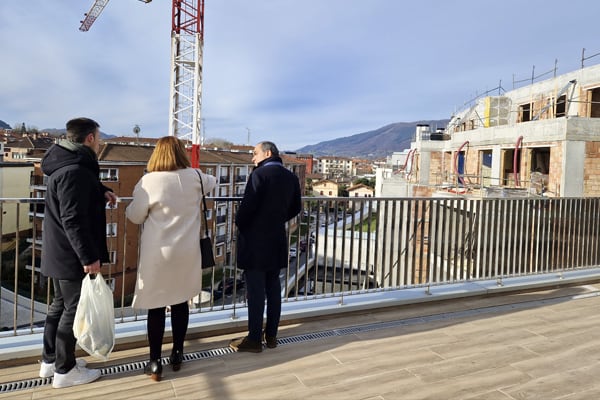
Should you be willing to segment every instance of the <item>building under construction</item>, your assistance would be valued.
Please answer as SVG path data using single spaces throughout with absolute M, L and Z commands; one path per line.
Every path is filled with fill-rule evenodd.
M 503 196 L 587 197 L 600 195 L 600 143 L 600 64 L 557 76 L 497 95 L 478 98 L 468 107 L 452 115 L 446 129 L 432 132 L 428 126 L 416 126 L 416 136 L 403 166 L 394 171 L 381 174 L 380 195 L 435 196 L 449 193 L 492 197 Z M 399 193 L 398 184 L 403 188 Z

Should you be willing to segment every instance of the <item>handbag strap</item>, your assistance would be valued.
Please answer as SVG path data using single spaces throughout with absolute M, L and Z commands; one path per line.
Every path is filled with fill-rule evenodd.
M 202 211 L 204 222 L 205 233 L 205 237 L 209 237 L 208 226 L 206 213 L 207 211 L 207 207 L 205 198 L 205 194 L 204 190 L 202 177 L 200 173 L 201 172 L 196 169 L 195 169 L 200 179 L 201 188 L 202 194 Z

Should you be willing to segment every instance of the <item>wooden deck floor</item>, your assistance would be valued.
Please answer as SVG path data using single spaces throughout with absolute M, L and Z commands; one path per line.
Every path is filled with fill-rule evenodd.
M 282 327 L 279 337 L 283 339 L 346 327 L 369 325 L 372 330 L 340 330 L 338 335 L 319 337 L 282 344 L 277 349 L 266 349 L 262 354 L 228 353 L 201 360 L 187 361 L 177 374 L 166 367 L 162 381 L 156 384 L 138 370 L 104 376 L 94 383 L 66 389 L 52 389 L 48 383 L 35 388 L 0 394 L 0 399 L 198 399 L 286 399 L 379 399 L 481 399 L 492 400 L 525 399 L 600 399 L 600 285 L 584 285 L 534 292 L 415 305 L 317 320 Z M 36 378 L 39 367 L 31 363 L 2 369 L 0 383 Z M 137 348 L 113 353 L 110 362 L 90 364 L 98 368 L 145 360 L 147 349 Z M 185 353 L 224 348 L 235 334 L 189 341 Z M 383 321 L 395 321 L 388 327 L 376 326 Z M 168 354 L 170 348 L 166 345 L 163 353 Z

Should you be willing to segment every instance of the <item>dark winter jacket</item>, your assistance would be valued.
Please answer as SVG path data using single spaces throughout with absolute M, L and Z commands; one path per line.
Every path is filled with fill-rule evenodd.
M 283 268 L 287 265 L 288 251 L 285 223 L 299 213 L 301 208 L 301 193 L 298 178 L 290 171 L 283 166 L 281 158 L 277 157 L 271 157 L 260 162 L 251 174 L 246 185 L 244 195 L 236 216 L 236 224 L 238 228 L 238 267 L 247 270 L 270 270 Z
M 43 157 L 41 164 L 42 170 L 48 177 L 43 225 L 43 248 L 41 258 L 41 272 L 47 277 L 70 280 L 84 279 L 83 265 L 88 265 L 96 261 L 108 262 L 108 254 L 106 240 L 106 217 L 104 193 L 109 189 L 100 183 L 98 162 L 92 150 L 85 146 L 70 144 L 51 146 Z

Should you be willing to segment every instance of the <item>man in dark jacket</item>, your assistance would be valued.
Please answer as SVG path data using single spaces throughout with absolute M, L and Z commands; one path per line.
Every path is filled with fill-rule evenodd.
M 115 204 L 116 197 L 109 188 L 102 185 L 99 179 L 99 166 L 96 154 L 99 148 L 100 133 L 98 123 L 88 118 L 76 118 L 66 123 L 67 139 L 50 147 L 42 159 L 41 166 L 43 173 L 48 176 L 43 225 L 43 247 L 41 259 L 41 273 L 52 280 L 54 291 L 53 301 L 49 308 L 44 327 L 42 360 L 39 377 L 53 377 L 53 387 L 60 388 L 92 382 L 100 377 L 100 370 L 86 369 L 84 360 L 76 360 L 75 355 L 76 340 L 73 333 L 74 316 L 78 306 L 82 282 L 86 273 L 100 273 L 101 262 L 108 262 L 108 253 L 106 243 L 106 203 Z
M 284 167 L 277 148 L 272 142 L 261 142 L 254 147 L 252 160 L 256 167 L 249 177 L 241 203 L 236 216 L 236 224 L 238 228 L 238 267 L 244 270 L 248 307 L 248 337 L 234 340 L 229 344 L 236 351 L 262 352 L 263 316 L 266 296 L 267 302 L 267 314 L 264 338 L 268 348 L 277 347 L 277 333 L 281 310 L 281 285 L 279 275 L 280 269 L 287 267 L 288 251 L 285 223 L 298 214 L 301 209 L 301 193 L 298 178 L 290 171 Z

